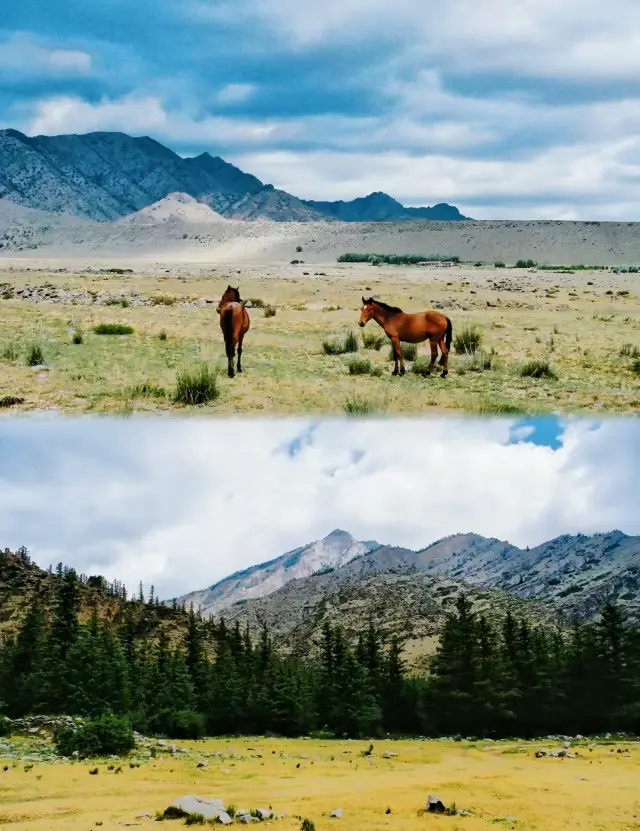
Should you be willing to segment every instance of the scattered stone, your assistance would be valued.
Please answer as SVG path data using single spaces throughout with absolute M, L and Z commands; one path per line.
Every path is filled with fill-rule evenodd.
M 446 807 L 440 798 L 434 795 L 430 794 L 427 799 L 426 808 L 427 812 L 434 813 L 446 813 Z
M 219 799 L 204 799 L 200 797 L 192 795 L 187 795 L 180 798 L 173 803 L 171 807 L 178 808 L 188 814 L 199 814 L 205 817 L 205 819 L 217 819 L 220 813 L 224 811 L 225 806 L 223 801 Z
M 208 767 L 208 761 L 204 760 L 200 760 L 197 764 L 197 768 L 204 768 Z
M 265 820 L 272 817 L 273 813 L 270 809 L 266 808 L 256 808 L 256 812 L 261 820 Z
M 343 815 L 343 809 L 339 808 L 337 808 L 331 812 L 330 817 L 335 818 L 341 818 Z

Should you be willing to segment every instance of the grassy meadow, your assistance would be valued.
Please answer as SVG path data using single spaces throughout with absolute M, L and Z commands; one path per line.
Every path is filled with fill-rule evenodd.
M 179 742 L 193 752 L 142 759 L 139 768 L 121 760 L 79 761 L 19 761 L 0 757 L 0 825 L 16 831 L 113 831 L 124 826 L 145 826 L 176 799 L 186 794 L 223 799 L 227 805 L 251 809 L 271 806 L 275 813 L 288 815 L 269 824 L 284 830 L 300 829 L 302 819 L 309 818 L 319 831 L 335 827 L 351 831 L 442 829 L 473 831 L 495 827 L 541 831 L 621 831 L 640 827 L 640 744 L 609 741 L 589 749 L 587 739 L 570 748 L 579 758 L 535 758 L 536 748 L 561 746 L 559 742 L 544 743 L 424 741 L 374 741 L 374 757 L 363 757 L 368 741 L 244 739 Z M 446 816 L 420 813 L 430 792 L 447 804 L 471 812 L 468 816 Z M 184 819 L 164 822 L 166 829 L 184 827 Z M 328 816 L 338 807 L 344 811 L 340 820 Z M 197 768 L 198 759 L 207 759 L 208 767 Z M 386 750 L 398 755 L 385 759 Z
M 127 414 L 136 411 L 178 411 L 182 413 L 342 414 L 417 413 L 444 410 L 474 413 L 629 412 L 640 407 L 640 301 L 633 287 L 636 276 L 597 270 L 559 271 L 463 266 L 436 269 L 335 262 L 322 268 L 301 265 L 236 271 L 174 269 L 115 274 L 6 269 L 0 275 L 0 408 L 4 412 L 52 410 Z M 454 323 L 454 342 L 448 379 L 423 375 L 429 353 L 428 344 L 420 344 L 404 378 L 392 378 L 389 343 L 373 320 L 362 331 L 358 325 L 361 294 L 372 294 L 409 312 L 441 306 Z M 244 343 L 243 373 L 232 380 L 226 377 L 226 357 L 215 306 L 228 283 L 239 285 L 243 299 L 254 299 L 250 330 Z M 15 287 L 43 287 L 45 283 L 59 291 L 91 293 L 72 304 L 16 297 Z M 355 351 L 344 351 L 351 332 L 355 341 Z M 140 296 L 151 304 L 135 305 Z

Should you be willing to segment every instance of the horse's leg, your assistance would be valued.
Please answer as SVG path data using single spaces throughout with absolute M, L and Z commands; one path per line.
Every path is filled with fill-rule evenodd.
M 225 339 L 226 352 L 228 361 L 228 377 L 233 378 L 235 374 L 234 369 L 234 360 L 235 352 L 233 340 L 232 336 Z
M 430 339 L 430 344 L 431 358 L 430 363 L 428 367 L 429 374 L 433 369 L 435 365 L 437 358 L 437 341 Z
M 237 372 L 242 373 L 241 361 L 243 340 L 245 332 L 241 330 L 238 341 L 238 346 L 237 351 L 238 355 L 237 366 Z
M 441 352 L 441 357 L 439 362 L 443 369 L 441 377 L 445 378 L 448 374 L 448 359 L 449 351 L 446 344 L 444 335 L 440 340 L 439 344 Z
M 394 358 L 394 369 L 392 373 L 393 376 L 397 376 L 399 373 L 399 362 L 402 358 L 402 349 L 401 344 L 397 336 L 392 337 L 392 347 Z M 404 374 L 404 367 L 402 367 L 402 372 L 399 374 Z

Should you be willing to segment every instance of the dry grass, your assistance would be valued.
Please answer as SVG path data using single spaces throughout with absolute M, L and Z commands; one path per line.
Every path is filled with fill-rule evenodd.
M 205 362 L 220 371 L 220 397 L 193 412 L 285 414 L 290 413 L 341 413 L 348 397 L 385 400 L 388 413 L 419 413 L 436 409 L 473 411 L 477 401 L 500 400 L 503 405 L 527 412 L 568 411 L 632 411 L 640 407 L 640 379 L 631 358 L 640 347 L 640 302 L 634 292 L 619 294 L 629 276 L 587 271 L 565 274 L 457 267 L 439 270 L 336 264 L 323 266 L 324 276 L 299 276 L 294 266 L 272 273 L 269 267 L 246 269 L 233 277 L 245 297 L 260 297 L 264 306 L 251 310 L 251 328 L 244 345 L 242 376 L 227 380 L 224 348 L 214 305 L 231 277 L 183 272 L 183 276 L 158 272 L 128 275 L 74 274 L 15 270 L 1 275 L 3 282 L 30 286 L 47 281 L 65 287 L 119 296 L 171 297 L 175 301 L 140 307 L 132 303 L 118 309 L 117 323 L 134 329 L 127 337 L 96 336 L 94 327 L 114 322 L 113 307 L 95 303 L 64 305 L 0 299 L 0 393 L 25 399 L 10 411 L 58 408 L 67 412 L 121 412 L 130 390 L 145 384 L 173 391 L 179 368 Z M 365 375 L 349 375 L 349 355 L 324 355 L 323 341 L 357 330 L 361 297 L 370 293 L 412 312 L 442 304 L 454 324 L 454 336 L 473 326 L 482 333 L 482 349 L 493 356 L 490 369 L 469 372 L 469 355 L 452 353 L 448 380 L 409 371 L 404 378 L 392 378 L 387 347 L 366 350 L 375 372 Z M 135 410 L 164 411 L 177 407 L 169 396 L 140 396 L 133 405 Z M 558 379 L 521 377 L 520 368 L 530 362 L 549 362 Z M 42 344 L 48 371 L 27 367 L 25 357 L 32 343 Z M 70 326 L 84 333 L 83 343 L 73 344 L 69 336 Z M 491 283 L 507 279 L 520 290 L 508 291 Z M 210 305 L 185 306 L 182 300 L 213 299 Z M 373 321 L 362 333 L 383 334 Z M 419 345 L 418 360 L 429 356 L 428 345 Z M 276 317 L 265 316 L 264 308 L 277 307 Z
M 119 776 L 107 770 L 107 761 L 98 765 L 100 775 L 88 776 L 95 762 L 36 763 L 28 773 L 18 761 L 10 772 L 0 772 L 0 823 L 14 831 L 87 831 L 98 827 L 111 831 L 126 825 L 146 825 L 150 820 L 138 819 L 141 814 L 155 815 L 185 793 L 222 798 L 228 804 L 251 809 L 271 805 L 276 812 L 289 816 L 272 824 L 284 831 L 299 831 L 301 823 L 295 816 L 308 817 L 319 831 L 339 826 L 347 831 L 413 831 L 444 827 L 453 831 L 476 831 L 494 826 L 539 831 L 571 831 L 581 828 L 597 831 L 621 831 L 637 827 L 640 802 L 637 785 L 640 774 L 640 747 L 635 745 L 627 756 L 602 746 L 591 752 L 583 744 L 580 759 L 534 758 L 535 748 L 550 744 L 389 741 L 374 741 L 374 755 L 370 763 L 359 754 L 369 742 L 287 741 L 261 739 L 210 740 L 194 744 L 197 753 L 234 752 L 245 758 L 219 760 L 210 757 L 208 767 L 197 770 L 195 758 L 152 758 L 132 769 L 125 763 Z M 471 811 L 473 816 L 446 817 L 417 815 L 431 792 L 448 804 Z M 327 814 L 339 807 L 345 812 L 339 821 L 330 819 Z M 169 822 L 166 829 L 184 827 L 183 821 Z M 399 754 L 395 759 L 382 759 L 385 750 Z

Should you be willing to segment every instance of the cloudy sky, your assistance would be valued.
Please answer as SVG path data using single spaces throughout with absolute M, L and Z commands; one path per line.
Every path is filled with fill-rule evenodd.
M 546 420 L 524 421 L 450 418 L 439 419 L 364 421 L 109 419 L 4 418 L 0 420 L 0 547 L 26 545 L 42 567 L 62 561 L 82 571 L 120 579 L 134 590 L 140 580 L 167 598 L 207 586 L 238 569 L 267 560 L 343 527 L 359 538 L 418 548 L 454 532 L 474 532 L 530 547 L 564 533 L 619 531 L 640 535 L 636 480 L 640 462 L 640 421 L 634 419 L 599 422 Z
M 25 0 L 4 4 L 0 21 L 0 126 L 13 126 L 30 134 L 114 130 L 151 135 L 186 156 L 208 150 L 303 198 L 348 199 L 382 189 L 409 205 L 449 201 L 474 218 L 527 218 L 639 220 L 640 202 L 640 11 L 637 0 L 449 0 L 445 4 L 413 0 L 326 0 L 308 3 L 292 0 Z

